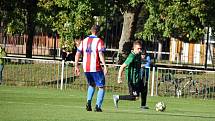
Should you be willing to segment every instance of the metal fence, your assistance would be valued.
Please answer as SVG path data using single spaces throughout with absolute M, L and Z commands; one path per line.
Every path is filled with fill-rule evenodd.
M 66 62 L 58 60 L 53 60 L 31 59 L 21 58 L 5 57 L 6 61 L 3 72 L 3 77 L 4 85 L 18 86 L 39 87 L 49 87 L 59 89 L 69 89 L 71 88 L 85 90 L 87 89 L 87 85 L 86 80 L 83 73 L 79 76 L 75 76 L 74 71 L 74 62 Z M 171 96 L 180 98 L 181 97 L 204 98 L 208 98 L 215 99 L 215 71 L 196 70 L 188 69 L 165 68 L 157 67 L 158 68 L 153 67 L 150 72 L 150 76 L 148 86 L 148 94 L 152 96 Z M 115 92 L 128 93 L 127 82 L 125 81 L 125 77 L 123 77 L 125 83 L 121 84 L 117 84 L 117 80 L 119 65 L 110 64 L 108 67 L 108 74 L 106 77 L 106 90 L 108 91 Z
M 215 97 L 215 71 L 198 70 L 188 69 L 165 68 L 164 68 L 158 67 L 156 72 L 155 79 L 155 89 L 154 91 L 156 95 L 161 96 L 172 96 L 180 98 L 181 97 L 189 97 L 202 98 L 207 99 L 205 98 L 210 98 L 214 99 Z
M 31 59 L 21 58 L 5 57 L 6 62 L 5 63 L 3 71 L 3 80 L 6 85 L 23 86 L 45 86 L 47 85 L 55 87 L 57 86 L 52 84 L 56 83 L 57 85 L 59 78 L 60 80 L 60 66 L 61 66 L 59 61 L 51 60 Z
M 66 62 L 59 60 L 54 60 L 32 59 L 21 58 L 9 57 L 5 57 L 6 61 L 5 66 L 4 64 L 3 77 L 4 85 L 19 86 L 24 86 L 45 87 L 50 87 L 60 89 L 66 89 L 71 88 L 87 90 L 87 85 L 86 80 L 83 73 L 79 76 L 75 76 L 74 71 L 74 63 L 72 62 Z M 109 65 L 109 73 L 106 78 L 106 87 L 107 91 L 126 92 L 127 92 L 127 84 L 125 83 L 121 85 L 117 84 L 117 81 L 118 67 Z M 80 68 L 82 69 L 81 66 L 80 64 Z

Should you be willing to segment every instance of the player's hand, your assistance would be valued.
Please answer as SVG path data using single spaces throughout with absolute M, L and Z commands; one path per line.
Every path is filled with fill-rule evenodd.
M 117 83 L 120 84 L 122 83 L 122 78 L 120 77 L 118 77 Z
M 75 67 L 75 75 L 78 76 L 80 75 L 80 69 L 77 67 Z

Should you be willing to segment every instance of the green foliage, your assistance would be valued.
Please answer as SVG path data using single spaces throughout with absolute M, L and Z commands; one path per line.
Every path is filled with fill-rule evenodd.
M 40 7 L 42 11 L 38 14 L 38 21 L 42 24 L 40 25 L 45 25 L 45 27 L 52 28 L 52 31 L 56 31 L 60 36 L 61 42 L 61 46 L 65 46 L 65 43 L 67 44 L 70 43 L 70 45 L 66 45 L 71 49 L 67 49 L 70 50 L 73 48 L 74 44 L 74 40 L 77 38 L 83 37 L 84 35 L 88 35 L 90 31 L 89 31 L 91 26 L 95 23 L 95 21 L 93 17 L 96 16 L 99 18 L 99 24 L 105 26 L 105 21 L 104 16 L 108 16 L 109 14 L 105 5 L 105 1 L 93 0 L 95 1 L 85 0 L 63 0 L 65 1 L 59 0 L 53 0 L 55 1 L 49 0 L 39 0 L 38 6 Z M 71 42 L 66 42 L 68 41 L 73 41 Z
M 25 28 L 26 14 L 24 10 L 23 1 L 17 0 L 16 2 L 15 0 L 9 1 L 5 0 L 1 0 L 0 3 L 0 21 L 3 21 L 4 23 L 4 32 L 6 32 L 8 34 L 20 34 L 25 32 Z
M 133 8 L 134 7 L 144 2 L 144 0 L 129 0 L 129 6 L 130 4 Z
M 203 36 L 204 32 L 204 25 L 207 18 L 206 17 L 206 6 L 204 1 L 200 0 L 149 0 L 145 3 L 150 15 L 146 23 L 145 24 L 143 35 L 145 39 L 149 39 L 153 37 L 155 35 L 162 37 L 170 37 L 183 38 L 187 38 L 190 40 L 198 40 Z
M 142 32 L 136 33 L 136 37 L 151 40 L 155 35 L 161 38 L 164 37 L 168 37 L 185 38 L 191 40 L 199 40 L 205 32 L 204 27 L 209 26 L 215 27 L 214 16 L 215 10 L 214 8 L 215 4 L 214 0 L 209 0 L 205 1 L 201 0 L 122 0 L 106 0 L 102 1 L 98 0 L 90 1 L 92 0 L 35 0 L 39 2 L 38 3 L 35 10 L 31 9 L 37 15 L 33 21 L 36 28 L 36 32 L 45 32 L 50 33 L 57 32 L 60 36 L 61 42 L 61 46 L 64 46 L 65 43 L 70 43 L 68 51 L 72 49 L 74 45 L 74 39 L 82 37 L 85 35 L 89 34 L 89 29 L 91 25 L 95 23 L 94 16 L 97 16 L 99 19 L 99 24 L 102 25 L 102 30 L 105 31 L 105 27 L 110 28 L 106 23 L 108 19 L 114 19 L 113 16 L 122 12 L 136 10 L 132 8 L 134 8 L 141 4 L 145 5 L 144 6 L 144 10 L 147 9 L 148 15 L 144 18 L 145 24 Z M 21 0 L 0 0 L 0 20 L 5 22 L 5 32 L 12 34 L 21 34 L 27 32 L 26 27 L 27 29 L 28 2 Z
M 89 34 L 90 27 L 95 23 L 94 16 L 97 16 L 99 19 L 98 23 L 103 26 L 101 27 L 102 31 L 105 31 L 106 23 L 107 18 L 113 13 L 113 8 L 116 8 L 116 6 L 112 6 L 113 1 L 107 1 L 93 0 L 95 1 L 87 0 L 36 0 L 36 6 L 31 7 L 33 3 L 29 3 L 29 1 L 17 0 L 12 0 L 10 1 L 6 0 L 2 0 L 0 3 L 0 20 L 4 22 L 5 29 L 7 33 L 14 34 L 21 34 L 29 32 L 27 29 L 29 24 L 36 28 L 35 29 L 31 27 L 36 33 L 40 32 L 47 33 L 57 33 L 61 39 L 60 44 L 62 46 L 67 46 L 69 52 L 74 46 L 74 39 L 83 37 Z M 28 15 L 32 15 L 30 19 L 32 23 L 28 23 L 29 18 Z
M 43 11 L 42 12 L 38 14 L 38 21 L 40 21 L 44 23 L 51 28 L 52 28 L 52 31 L 56 31 L 60 36 L 61 42 L 61 46 L 62 46 L 66 43 L 75 43 L 73 42 L 65 42 L 67 41 L 74 41 L 75 38 L 79 38 L 83 35 L 87 34 L 89 29 L 93 22 L 92 14 L 92 9 L 91 4 L 89 0 L 63 0 L 65 1 L 59 0 L 50 1 L 44 0 L 40 0 L 38 4 L 39 8 L 40 6 Z M 71 46 L 69 50 L 71 51 L 72 47 L 73 49 L 74 44 L 70 44 L 69 46 Z
M 214 17 L 215 9 L 215 1 L 213 0 L 207 0 L 206 3 L 206 11 L 207 15 L 206 18 L 207 16 L 206 24 L 210 26 L 214 29 L 215 29 L 215 15 Z
M 18 19 L 14 19 L 16 20 L 12 20 L 7 26 L 7 28 L 6 33 L 9 34 L 23 33 L 24 33 L 23 27 L 24 29 L 24 23 L 19 21 Z

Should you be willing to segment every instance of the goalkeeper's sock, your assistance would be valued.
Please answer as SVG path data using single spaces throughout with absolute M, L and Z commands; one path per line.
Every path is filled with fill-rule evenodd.
M 87 96 L 87 100 L 89 104 L 89 100 L 91 105 L 91 101 L 93 97 L 95 90 L 96 89 L 92 86 L 89 86 L 88 89 Z
M 100 109 L 101 107 L 105 93 L 105 90 L 103 88 L 99 88 L 97 96 L 96 106 L 97 105 Z

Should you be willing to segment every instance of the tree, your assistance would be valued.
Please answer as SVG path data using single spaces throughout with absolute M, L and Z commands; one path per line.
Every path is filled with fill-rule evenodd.
M 215 26 L 215 15 L 214 17 L 215 9 L 215 1 L 213 0 L 207 0 L 205 1 L 206 9 L 206 19 L 205 23 L 206 25 L 204 26 L 209 26 L 213 28 L 214 30 Z
M 123 20 L 123 25 L 121 37 L 119 43 L 118 63 L 121 64 L 124 60 L 130 51 L 131 47 L 132 44 L 130 43 L 134 41 L 134 35 L 136 30 L 136 26 L 138 18 L 138 16 L 143 5 L 144 1 L 142 0 L 125 0 L 123 1 L 116 1 L 116 3 L 120 8 L 123 15 L 124 21 Z
M 145 25 L 144 33 L 144 37 L 147 38 L 151 38 L 154 34 L 161 33 L 162 38 L 163 37 L 171 37 L 186 38 L 190 40 L 199 39 L 204 33 L 204 28 L 203 24 L 205 23 L 206 18 L 205 3 L 201 0 L 194 0 L 196 1 L 190 0 L 170 0 L 172 1 L 166 0 L 151 0 L 153 1 L 148 1 L 146 5 L 147 5 L 150 14 L 148 19 Z
M 23 11 L 23 7 L 24 7 L 22 3 L 22 1 L 11 1 L 4 0 L 0 1 L 0 21 L 4 24 L 3 28 L 4 26 L 3 32 L 6 34 L 13 34 L 24 33 L 25 30 L 23 29 L 25 25 L 24 26 L 25 20 L 25 12 Z
M 63 0 L 65 1 L 59 0 L 39 0 L 38 6 L 42 9 L 40 13 L 38 13 L 38 20 L 41 24 L 40 25 L 44 26 L 48 26 L 48 28 L 50 28 L 52 32 L 56 31 L 58 33 L 61 40 L 61 46 L 63 46 L 66 44 L 68 51 L 69 51 L 73 48 L 74 44 L 74 38 L 81 37 L 82 35 L 86 35 L 89 29 L 89 26 L 92 25 L 93 21 L 92 22 L 93 19 L 91 14 L 92 12 L 92 8 L 89 0 Z
M 74 39 L 77 38 L 83 37 L 89 33 L 90 28 L 95 22 L 93 17 L 96 16 L 104 16 L 105 12 L 105 1 L 93 0 L 95 1 L 87 0 L 63 0 L 65 1 L 59 0 L 39 0 L 39 4 L 38 4 L 41 10 L 41 11 L 38 15 L 38 19 L 39 23 L 42 23 L 40 25 L 44 26 L 44 25 L 49 27 L 52 31 L 56 31 L 59 35 L 61 40 L 61 46 L 63 46 L 67 43 L 68 51 L 72 49 L 74 45 Z
M 200 0 L 152 0 L 146 2 L 146 6 L 149 12 L 149 17 L 146 22 L 144 26 L 143 35 L 144 39 L 148 39 L 157 38 L 160 46 L 162 42 L 165 38 L 172 38 L 170 37 L 178 38 L 189 41 L 199 41 L 203 37 L 205 30 L 204 31 L 204 26 L 206 19 L 206 6 L 204 1 Z M 161 47 L 159 46 L 159 48 L 163 48 Z
M 1 17 L 1 21 L 3 21 L 5 26 L 4 31 L 5 33 L 10 34 L 20 34 L 27 33 L 28 37 L 26 45 L 26 57 L 31 58 L 32 56 L 32 48 L 33 38 L 35 31 L 35 27 L 36 23 L 35 22 L 37 11 L 37 0 L 31 0 L 33 1 L 28 0 L 24 1 L 25 0 L 13 0 L 9 1 L 5 0 L 2 0 L 1 3 L 1 12 L 4 14 L 0 14 L 4 17 Z
M 104 7 L 104 1 L 94 0 L 95 1 L 85 0 L 39 0 L 2 0 L 0 3 L 0 16 L 1 22 L 4 18 L 5 29 L 4 29 L 6 33 L 15 34 L 22 34 L 26 33 L 28 35 L 28 39 L 26 45 L 26 57 L 32 57 L 32 48 L 33 38 L 36 32 L 42 32 L 51 33 L 56 32 L 59 34 L 61 41 L 61 45 L 68 44 L 68 50 L 72 50 L 74 43 L 74 38 L 83 37 L 88 34 L 90 28 L 92 24 L 94 24 L 93 16 L 101 16 L 105 13 L 103 9 Z
M 28 38 L 26 44 L 26 57 L 28 58 L 32 58 L 32 49 L 33 39 L 35 34 L 36 20 L 37 13 L 38 9 L 37 5 L 38 1 L 36 0 L 26 0 L 26 9 L 27 13 L 26 17 L 27 21 L 27 29 L 26 34 L 27 32 Z

